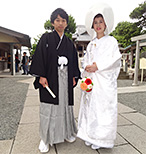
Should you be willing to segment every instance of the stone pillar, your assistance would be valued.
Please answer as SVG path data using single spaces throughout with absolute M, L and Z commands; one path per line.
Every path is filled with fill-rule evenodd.
M 23 57 L 22 53 L 22 49 L 20 47 L 20 65 L 22 61 L 22 55 Z
M 138 39 L 136 42 L 136 51 L 135 64 L 135 68 L 134 79 L 134 83 L 131 85 L 137 86 L 138 84 L 138 76 L 139 62 L 139 52 L 140 48 L 139 41 Z
M 14 52 L 13 48 L 14 50 L 14 45 L 12 44 L 10 44 L 10 48 L 11 58 L 11 75 L 15 75 L 15 58 Z
M 121 55 L 123 56 L 123 71 L 126 72 L 127 70 L 127 69 L 126 66 L 127 68 L 126 63 L 127 55 L 125 54 Z

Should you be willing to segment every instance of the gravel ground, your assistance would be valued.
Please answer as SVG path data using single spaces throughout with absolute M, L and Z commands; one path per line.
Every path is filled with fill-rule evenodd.
M 21 116 L 23 109 L 24 103 L 25 101 L 28 88 L 29 85 L 27 83 L 23 83 L 19 82 L 18 81 L 26 79 L 26 77 L 22 77 L 24 76 L 20 77 L 2 78 L 0 78 L 0 140 L 6 140 L 14 138 L 16 134 L 18 126 Z M 122 94 L 118 94 L 118 102 L 119 102 L 132 108 L 145 115 L 146 115 L 146 92 L 143 92 L 139 93 L 132 93 Z M 131 86 L 133 82 L 132 80 L 118 80 L 118 87 L 124 87 Z M 141 84 L 146 84 L 146 82 L 144 82 Z
M 139 92 L 141 93 L 137 92 L 139 93 L 132 93 L 118 94 L 118 102 L 119 102 L 127 106 L 128 106 L 133 109 L 137 110 L 138 112 L 143 114 L 146 115 L 146 92 Z
M 2 140 L 14 138 L 16 133 L 17 129 L 21 116 L 23 109 L 24 104 L 26 97 L 27 92 L 29 84 L 17 82 L 18 81 L 26 79 L 27 78 L 22 77 L 18 78 L 19 77 L 14 77 L 10 78 L 0 78 L 0 140 Z

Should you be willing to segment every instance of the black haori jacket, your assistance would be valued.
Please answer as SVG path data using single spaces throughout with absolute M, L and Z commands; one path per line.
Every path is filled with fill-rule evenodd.
M 54 93 L 56 96 L 56 98 L 53 98 L 51 94 L 39 83 L 39 77 L 36 77 L 36 79 L 34 82 L 34 86 L 36 89 L 39 88 L 40 96 L 40 101 L 46 103 L 57 105 L 59 104 L 59 97 L 58 78 L 58 56 L 63 56 L 67 57 L 68 61 L 68 89 L 69 105 L 74 105 L 73 94 L 73 77 L 76 77 L 77 82 L 80 77 L 80 72 L 78 66 L 78 61 L 77 52 L 71 40 L 64 35 L 62 39 L 62 41 L 57 51 L 57 49 L 56 49 L 59 43 L 60 39 L 59 34 L 55 31 L 52 32 L 43 34 L 37 45 L 35 53 L 32 59 L 32 63 L 30 67 L 30 74 L 32 75 L 36 75 L 38 76 L 47 78 L 48 84 L 50 88 Z

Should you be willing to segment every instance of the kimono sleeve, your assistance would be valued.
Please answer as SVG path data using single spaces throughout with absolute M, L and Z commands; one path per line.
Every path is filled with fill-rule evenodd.
M 74 69 L 73 73 L 73 77 L 80 78 L 80 72 L 78 63 L 78 59 L 77 52 L 73 44 L 73 71 Z
M 47 40 L 46 42 L 47 38 L 47 34 L 43 34 L 37 45 L 35 52 L 33 56 L 32 61 L 30 68 L 30 73 L 31 75 L 35 75 L 39 76 L 46 77 L 46 62 L 47 52 L 46 48 L 47 44 L 46 45 Z
M 103 59 L 102 58 L 100 62 L 96 62 L 98 69 L 97 71 L 103 71 L 112 70 L 118 68 L 120 68 L 121 64 L 121 53 L 120 53 L 117 41 L 114 39 L 113 41 L 112 39 L 112 44 L 107 53 L 109 52 L 111 54 L 107 54 Z
M 72 87 L 76 87 L 77 84 L 79 79 L 82 78 L 80 76 L 80 72 L 78 63 L 78 59 L 77 52 L 74 46 L 73 44 L 73 77 L 75 77 L 76 84 Z

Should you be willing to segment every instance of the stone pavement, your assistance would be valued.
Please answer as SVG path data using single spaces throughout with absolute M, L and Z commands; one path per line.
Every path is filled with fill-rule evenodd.
M 89 147 L 85 146 L 84 142 L 77 138 L 76 142 L 72 143 L 68 143 L 66 142 L 58 144 L 50 148 L 49 154 L 146 154 L 146 116 L 137 112 L 137 111 L 122 104 L 118 102 L 118 123 L 117 138 L 115 143 L 115 147 L 112 149 L 105 149 L 93 150 Z M 19 82 L 29 83 L 29 87 L 27 95 L 25 102 L 23 111 L 17 133 L 15 138 L 11 140 L 0 140 L 0 154 L 40 154 L 38 147 L 40 139 L 39 136 L 39 101 L 38 90 L 34 90 L 32 82 L 33 82 L 34 78 L 33 77 Z M 146 86 L 140 86 L 134 87 L 123 87 L 118 88 L 118 93 L 138 92 L 142 91 L 146 91 Z M 76 121 L 77 121 L 80 103 L 80 88 L 77 86 L 75 89 L 75 105 L 74 110 Z

